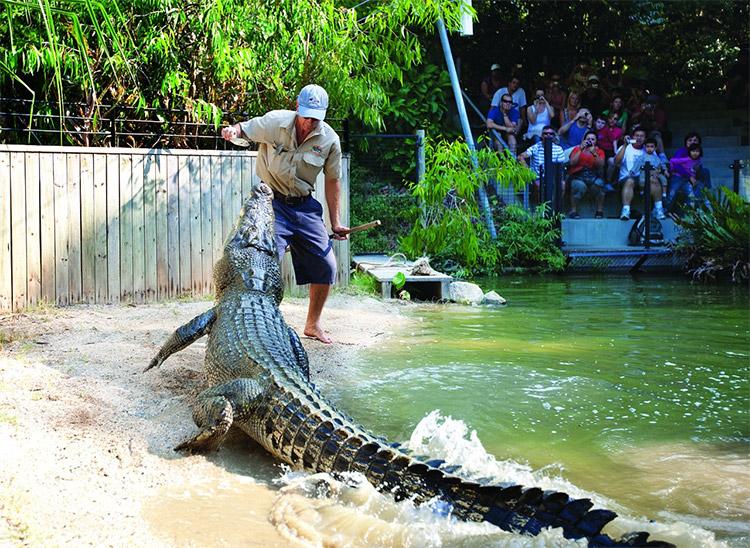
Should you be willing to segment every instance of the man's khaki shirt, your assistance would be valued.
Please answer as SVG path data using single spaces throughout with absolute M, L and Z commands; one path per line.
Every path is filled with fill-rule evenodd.
M 260 144 L 255 171 L 257 176 L 274 190 L 286 195 L 296 197 L 309 195 L 312 191 L 319 173 L 323 171 L 326 179 L 339 179 L 341 170 L 341 148 L 339 135 L 323 120 L 302 144 L 297 145 L 295 123 L 296 111 L 277 110 L 241 123 L 242 132 L 248 139 Z

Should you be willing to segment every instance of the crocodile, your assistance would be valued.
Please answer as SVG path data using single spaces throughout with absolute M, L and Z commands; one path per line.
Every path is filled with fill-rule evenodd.
M 647 532 L 631 532 L 614 539 L 601 529 L 618 515 L 608 509 L 595 509 L 588 498 L 573 499 L 566 493 L 508 483 L 470 481 L 457 475 L 456 470 L 439 461 L 415 456 L 364 429 L 332 405 L 309 380 L 309 360 L 298 336 L 286 323 L 279 308 L 284 293 L 274 234 L 273 192 L 267 185 L 260 183 L 246 202 L 214 268 L 215 306 L 174 331 L 145 369 L 159 367 L 169 356 L 208 334 L 204 373 L 210 387 L 199 394 L 192 414 L 199 431 L 174 449 L 191 452 L 208 452 L 216 450 L 232 425 L 240 428 L 270 453 L 293 468 L 328 473 L 337 478 L 362 477 L 346 473 L 361 473 L 375 488 L 392 494 L 397 500 L 409 499 L 416 505 L 442 500 L 456 518 L 469 521 L 487 521 L 507 531 L 534 536 L 547 527 L 561 528 L 566 539 L 586 539 L 591 546 L 673 546 L 665 542 L 650 539 Z

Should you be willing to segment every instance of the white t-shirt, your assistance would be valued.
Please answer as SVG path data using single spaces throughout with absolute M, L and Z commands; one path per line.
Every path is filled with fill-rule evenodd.
M 513 102 L 518 105 L 519 110 L 526 105 L 526 96 L 525 92 L 523 88 L 518 88 L 515 93 L 511 94 Z M 499 105 L 501 99 L 504 94 L 509 94 L 508 87 L 504 87 L 496 91 L 492 99 L 491 103 L 491 107 L 495 107 Z
M 645 153 L 645 145 L 641 149 L 637 149 L 631 144 L 627 144 L 623 157 L 622 161 L 620 165 L 619 180 L 625 179 L 629 177 L 638 177 L 640 169 L 637 173 L 632 171 L 637 159 Z M 617 152 L 619 153 L 619 148 Z

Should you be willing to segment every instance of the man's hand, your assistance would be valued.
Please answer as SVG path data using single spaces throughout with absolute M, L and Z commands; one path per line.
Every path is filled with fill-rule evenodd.
M 234 126 L 229 126 L 222 129 L 221 134 L 225 140 L 230 141 L 241 136 L 241 132 L 236 125 Z
M 332 227 L 332 231 L 333 233 L 331 237 L 335 240 L 348 240 L 348 233 L 344 232 L 349 228 L 341 225 L 337 225 Z

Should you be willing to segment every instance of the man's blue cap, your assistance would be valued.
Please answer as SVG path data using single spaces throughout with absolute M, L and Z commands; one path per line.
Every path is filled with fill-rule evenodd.
M 318 120 L 324 120 L 328 106 L 328 95 L 324 88 L 314 84 L 310 84 L 302 88 L 297 98 L 299 115 L 306 118 L 314 118 Z

